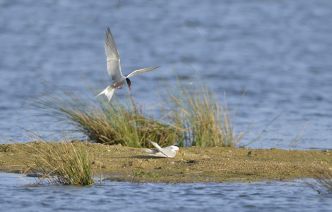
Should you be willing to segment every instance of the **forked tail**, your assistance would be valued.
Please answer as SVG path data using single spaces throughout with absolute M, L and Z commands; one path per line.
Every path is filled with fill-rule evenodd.
M 108 101 L 110 101 L 114 93 L 115 90 L 116 89 L 111 86 L 107 86 L 104 90 L 97 95 L 98 96 L 102 95 L 103 94 L 107 97 Z

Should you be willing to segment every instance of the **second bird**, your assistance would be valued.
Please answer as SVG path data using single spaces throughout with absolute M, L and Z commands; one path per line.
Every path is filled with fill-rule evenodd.
M 107 59 L 107 67 L 108 73 L 111 77 L 113 81 L 111 85 L 107 86 L 104 90 L 97 95 L 98 96 L 103 94 L 107 97 L 108 101 L 110 101 L 116 89 L 123 88 L 121 87 L 126 83 L 130 91 L 131 87 L 131 81 L 129 78 L 145 72 L 151 71 L 159 67 L 160 66 L 154 67 L 143 68 L 141 69 L 135 70 L 126 76 L 123 75 L 121 71 L 120 57 L 114 40 L 111 32 L 110 28 L 107 28 L 106 32 L 105 43 L 105 51 Z

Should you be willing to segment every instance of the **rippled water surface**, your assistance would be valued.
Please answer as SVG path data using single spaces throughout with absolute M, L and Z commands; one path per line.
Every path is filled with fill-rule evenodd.
M 105 181 L 99 184 L 89 187 L 57 186 L 36 186 L 28 183 L 36 183 L 33 179 L 14 174 L 0 174 L 1 199 L 0 200 L 1 210 L 6 211 L 15 211 L 23 209 L 26 211 L 52 211 L 56 210 L 61 211 L 330 211 L 332 207 L 331 195 L 322 195 L 312 190 L 302 181 L 294 182 L 268 182 L 244 184 L 245 183 L 203 184 L 142 184 Z
M 0 142 L 28 141 L 27 131 L 35 131 L 49 139 L 60 138 L 69 126 L 57 124 L 54 119 L 38 114 L 38 110 L 30 106 L 38 97 L 60 91 L 73 91 L 85 96 L 91 91 L 91 96 L 105 87 L 109 82 L 106 70 L 103 42 L 105 27 L 110 25 L 122 58 L 123 71 L 127 73 L 133 69 L 145 66 L 161 65 L 160 70 L 135 78 L 132 91 L 138 102 L 153 113 L 160 105 L 160 93 L 172 87 L 176 76 L 185 84 L 194 84 L 202 80 L 217 94 L 217 98 L 227 103 L 232 113 L 234 127 L 237 132 L 247 132 L 242 144 L 257 140 L 249 146 L 267 148 L 273 147 L 306 149 L 315 148 L 332 148 L 331 136 L 332 124 L 332 0 L 250 0 L 227 0 L 135 1 L 120 0 L 78 1 L 54 0 L 37 1 L 29 0 L 0 0 Z M 1 210 L 11 211 L 24 207 L 27 211 L 74 210 L 80 211 L 103 210 L 143 211 L 141 209 L 188 210 L 195 209 L 233 211 L 279 210 L 284 211 L 315 211 L 319 208 L 326 211 L 331 210 L 331 200 L 312 191 L 302 182 L 279 182 L 247 184 L 182 184 L 178 185 L 156 184 L 138 184 L 107 182 L 87 188 L 48 186 L 27 186 L 29 179 L 9 174 L 0 174 L 0 192 Z M 117 94 L 124 95 L 125 89 Z
M 213 89 L 219 99 L 226 101 L 233 114 L 235 131 L 246 131 L 245 143 L 252 141 L 264 130 L 263 136 L 251 146 L 259 147 L 332 148 L 331 138 L 332 124 L 332 21 L 332 4 L 331 0 L 267 1 L 256 0 L 218 1 L 214 0 L 154 1 L 67 1 L 63 0 L 51 1 L 24 1 L 0 0 L 0 127 L 1 141 L 6 143 L 10 139 L 22 141 L 28 140 L 26 130 L 36 131 L 52 140 L 60 134 L 54 130 L 60 130 L 67 127 L 55 125 L 54 120 L 41 116 L 35 116 L 36 111 L 29 106 L 37 97 L 63 90 L 81 92 L 83 96 L 90 91 L 95 93 L 105 87 L 109 82 L 106 70 L 103 42 L 105 26 L 110 26 L 114 35 L 122 58 L 123 70 L 126 73 L 135 68 L 146 66 L 161 65 L 160 70 L 136 78 L 133 82 L 133 92 L 140 104 L 153 111 L 161 105 L 159 96 L 160 92 L 173 86 L 175 77 L 179 77 L 183 83 L 194 83 L 201 79 Z

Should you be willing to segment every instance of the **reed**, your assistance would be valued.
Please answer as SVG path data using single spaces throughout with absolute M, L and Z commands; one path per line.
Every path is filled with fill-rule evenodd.
M 50 183 L 54 184 L 71 185 L 90 185 L 94 183 L 90 159 L 86 147 L 84 143 L 79 143 L 75 144 L 68 142 L 62 142 L 59 144 L 55 144 L 43 142 L 36 143 L 28 144 L 30 148 L 32 157 L 30 158 L 31 162 L 27 171 L 37 173 L 39 177 L 45 179 Z
M 232 124 L 230 119 L 229 112 L 226 107 L 218 103 L 209 89 L 203 86 L 200 88 L 190 89 L 182 87 L 178 88 L 176 94 L 170 94 L 170 100 L 173 104 L 171 113 L 171 118 L 177 127 L 182 128 L 184 140 L 183 145 L 188 146 L 210 147 L 217 146 L 228 147 L 235 146 L 240 140 L 242 136 L 240 135 L 236 136 L 233 130 Z
M 167 146 L 176 143 L 183 146 L 214 147 L 212 146 L 232 147 L 239 143 L 242 134 L 236 135 L 233 129 L 228 109 L 223 105 L 218 103 L 210 90 L 203 86 L 195 89 L 190 89 L 182 87 L 177 87 L 176 93 L 169 93 L 169 101 L 165 104 L 170 106 L 170 111 L 167 112 L 169 119 L 157 120 L 150 117 L 135 103 L 132 97 L 129 102 L 124 102 L 120 103 L 113 99 L 111 103 L 105 102 L 96 103 L 92 101 L 80 99 L 76 97 L 56 98 L 48 98 L 38 102 L 40 106 L 48 111 L 52 111 L 52 115 L 74 126 L 76 130 L 84 134 L 92 141 L 103 144 L 114 145 L 120 144 L 124 146 L 135 147 L 151 147 L 149 140 L 155 141 L 162 146 Z
M 98 143 L 113 145 L 120 144 L 124 146 L 135 147 L 150 147 L 149 140 L 155 141 L 164 146 L 174 144 L 179 137 L 179 131 L 175 128 L 154 119 L 142 113 L 142 109 L 138 109 L 137 106 L 130 108 L 131 104 L 120 103 L 112 100 L 112 104 L 102 102 L 97 105 L 88 101 L 84 101 L 76 98 L 66 98 L 66 102 L 56 98 L 48 99 L 42 101 L 42 107 L 52 112 L 53 115 L 73 125 L 77 130 L 87 136 L 91 140 Z

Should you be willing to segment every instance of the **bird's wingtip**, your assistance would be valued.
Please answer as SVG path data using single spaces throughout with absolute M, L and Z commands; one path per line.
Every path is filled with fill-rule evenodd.
M 150 144 L 155 145 L 153 144 L 157 144 L 156 143 L 150 140 L 149 139 Z
M 110 27 L 107 27 L 105 32 L 106 36 L 106 40 L 109 36 L 111 36 L 112 33 L 111 32 Z

